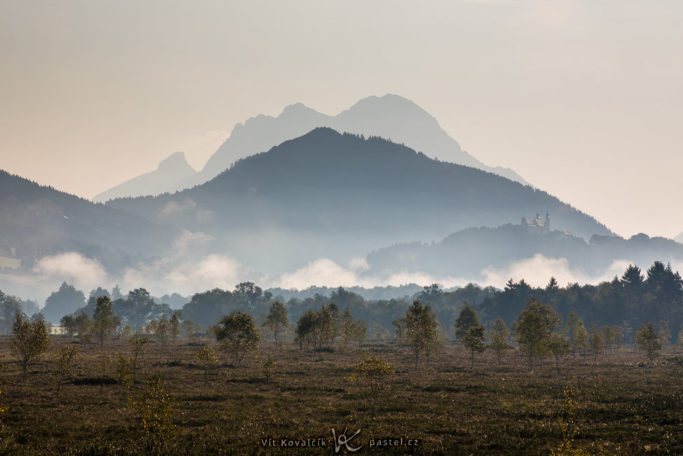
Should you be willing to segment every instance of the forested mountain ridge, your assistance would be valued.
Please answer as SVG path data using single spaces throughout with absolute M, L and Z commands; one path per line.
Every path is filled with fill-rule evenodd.
M 76 251 L 99 259 L 106 265 L 122 260 L 122 256 L 151 253 L 160 249 L 171 240 L 172 234 L 170 230 L 139 216 L 133 215 L 117 209 L 88 201 L 0 170 L 0 230 L 5 249 L 14 249 L 17 257 L 23 261 L 26 268 L 35 260 L 43 256 L 68 251 Z
M 496 226 L 543 209 L 553 213 L 554 225 L 581 236 L 611 235 L 605 226 L 547 193 L 477 169 L 435 160 L 404 146 L 379 138 L 365 138 L 349 134 L 341 134 L 329 128 L 318 128 L 299 138 L 285 142 L 269 151 L 240 160 L 231 168 L 205 184 L 171 195 L 112 200 L 107 205 L 180 228 L 205 232 L 215 237 L 221 246 L 238 257 L 264 258 L 267 252 L 260 250 L 264 241 L 278 250 L 278 256 L 297 264 L 319 257 L 363 256 L 380 245 L 412 239 L 431 240 L 470 226 Z
M 538 254 L 548 258 L 562 258 L 567 260 L 570 266 L 592 276 L 600 276 L 615 260 L 625 260 L 638 264 L 649 264 L 656 260 L 665 261 L 683 260 L 683 245 L 666 238 L 651 238 L 643 234 L 636 235 L 628 239 L 615 236 L 594 235 L 588 240 L 557 230 L 542 233 L 522 225 L 507 224 L 495 228 L 491 227 L 469 228 L 456 232 L 435 243 L 414 242 L 398 244 L 368 253 L 367 260 L 372 272 L 388 274 L 400 271 L 416 271 L 438 274 L 446 272 L 451 275 L 471 277 L 491 265 L 502 267 Z

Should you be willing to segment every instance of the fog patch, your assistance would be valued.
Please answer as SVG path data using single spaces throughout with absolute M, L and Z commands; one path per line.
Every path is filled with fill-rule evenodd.
M 313 285 L 333 287 L 341 286 L 346 287 L 355 285 L 368 286 L 368 281 L 359 277 L 360 268 L 344 268 L 328 258 L 319 258 L 309 263 L 304 267 L 293 272 L 282 274 L 272 286 L 293 289 L 304 289 Z
M 94 259 L 88 258 L 76 252 L 65 253 L 44 257 L 37 262 L 32 271 L 38 276 L 40 281 L 65 282 L 71 284 L 80 289 L 92 289 L 107 281 L 107 272 L 100 262 Z
M 422 272 L 400 272 L 391 275 L 378 286 L 384 285 L 397 287 L 403 285 L 415 284 L 425 286 L 433 284 L 438 284 L 444 288 L 448 288 L 460 286 L 464 286 L 471 282 L 476 282 L 476 280 L 470 280 L 463 278 L 444 276 L 437 276 Z
M 180 200 L 172 200 L 167 203 L 164 207 L 159 214 L 162 217 L 170 217 L 185 213 L 194 209 L 198 206 L 191 198 L 185 198 Z
M 174 292 L 184 295 L 189 295 L 214 288 L 231 289 L 238 283 L 248 280 L 250 275 L 249 270 L 238 261 L 226 256 L 213 254 L 196 261 L 179 261 L 168 259 L 163 259 L 148 263 L 142 263 L 130 268 L 126 269 L 121 278 L 120 282 L 123 289 L 145 288 L 153 294 L 161 295 Z
M 434 283 L 449 287 L 468 284 L 465 278 L 437 277 L 423 272 L 400 272 L 387 277 L 373 276 L 365 259 L 354 259 L 345 267 L 327 258 L 319 258 L 309 263 L 304 267 L 290 273 L 284 273 L 272 281 L 266 281 L 266 286 L 302 290 L 312 286 L 343 287 L 361 286 L 367 288 L 382 286 L 398 286 L 411 284 L 428 285 Z
M 193 232 L 188 230 L 184 230 L 173 240 L 173 248 L 176 255 L 185 255 L 194 252 L 210 243 L 214 238 L 213 236 L 200 232 Z
M 571 283 L 587 284 L 608 281 L 616 276 L 620 276 L 631 262 L 624 260 L 614 260 L 607 269 L 597 276 L 590 275 L 577 268 L 572 268 L 567 258 L 549 258 L 537 253 L 532 257 L 515 262 L 503 268 L 487 267 L 482 272 L 482 283 L 500 288 L 510 279 L 517 282 L 523 279 L 530 285 L 534 287 L 544 287 L 553 276 L 561 286 Z

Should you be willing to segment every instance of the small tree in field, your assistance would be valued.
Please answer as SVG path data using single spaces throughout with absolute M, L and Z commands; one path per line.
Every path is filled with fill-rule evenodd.
M 661 341 L 663 346 L 665 346 L 669 344 L 671 340 L 671 331 L 668 322 L 665 320 L 659 320 L 658 327 Z
M 239 311 L 235 311 L 220 320 L 216 332 L 216 339 L 221 344 L 224 349 L 233 355 L 235 365 L 238 366 L 245 356 L 247 352 L 255 348 L 258 344 L 260 337 L 252 316 L 248 313 Z
M 132 350 L 132 359 L 131 357 L 132 365 L 132 370 L 136 372 L 138 358 L 141 356 L 147 345 L 151 342 L 149 337 L 139 334 L 137 334 L 132 336 L 129 340 Z
M 109 297 L 105 296 L 101 296 L 97 298 L 96 305 L 93 316 L 92 328 L 101 349 L 103 347 L 105 339 L 111 336 L 115 329 L 120 323 L 119 317 L 113 313 L 112 307 L 112 303 Z
M 286 308 L 283 303 L 277 301 L 272 303 L 268 314 L 263 324 L 273 335 L 275 342 L 276 350 L 278 347 L 278 336 L 289 327 L 288 313 Z
M 367 384 L 371 393 L 375 393 L 383 387 L 387 377 L 394 374 L 394 368 L 387 362 L 377 358 L 374 355 L 365 353 L 362 356 L 360 361 L 354 364 L 351 379 L 355 381 L 361 381 Z
M 154 327 L 154 335 L 161 345 L 163 350 L 165 350 L 167 346 L 169 335 L 171 328 L 171 324 L 169 320 L 165 314 L 156 323 Z
M 191 320 L 187 319 L 183 320 L 181 325 L 184 333 L 187 338 L 193 341 L 198 341 L 201 331 L 201 326 L 197 323 Z
M 126 356 L 122 353 L 118 353 L 116 359 L 114 373 L 114 377 L 117 383 L 129 389 L 133 384 L 134 380 L 134 374 L 132 358 Z
M 356 328 L 354 319 L 351 312 L 347 306 L 341 316 L 341 329 L 342 347 L 346 348 L 353 337 Z
M 148 382 L 144 390 L 130 401 L 129 406 L 137 414 L 137 422 L 142 435 L 146 454 L 157 455 L 168 454 L 175 436 L 176 431 L 173 419 L 175 408 L 175 399 L 167 390 L 160 376 L 154 376 Z
M 81 341 L 81 342 L 88 343 L 92 327 L 92 321 L 85 310 L 82 309 L 72 315 L 66 315 L 61 318 L 60 323 L 65 329 L 69 336 L 73 336 L 77 335 Z
M 358 344 L 358 348 L 360 349 L 365 341 L 367 337 L 367 333 L 368 327 L 367 323 L 363 320 L 355 320 L 353 327 L 353 338 Z
M 169 321 L 169 333 L 173 341 L 175 343 L 180 335 L 181 331 L 181 311 L 176 309 L 173 313 Z
M 470 350 L 471 360 L 471 369 L 474 365 L 474 361 L 475 353 L 479 352 L 483 352 L 486 346 L 484 342 L 484 326 L 479 325 L 469 327 L 464 337 L 461 342 L 463 346 Z
M 611 348 L 615 345 L 616 341 L 616 335 L 615 331 L 613 327 L 608 325 L 601 328 L 602 335 L 604 339 L 605 347 L 607 348 Z
M 651 322 L 646 325 L 642 325 L 640 329 L 636 333 L 635 337 L 638 348 L 647 354 L 649 364 L 652 365 L 654 361 L 661 353 L 662 343 L 660 334 L 656 331 L 654 323 Z
M 554 310 L 549 306 L 532 299 L 519 316 L 516 327 L 516 335 L 522 351 L 528 358 L 529 366 L 529 370 L 533 370 L 533 366 L 534 360 L 540 358 L 547 353 L 552 331 L 558 327 L 560 322 L 560 318 Z
M 273 375 L 273 371 L 275 370 L 276 364 L 272 357 L 273 356 L 268 356 L 266 360 L 263 363 L 261 367 L 265 378 L 266 378 L 266 382 L 270 382 L 271 379 Z
M 588 333 L 582 320 L 576 312 L 570 312 L 567 318 L 567 324 L 564 331 L 568 337 L 572 348 L 574 352 L 579 352 L 584 353 L 588 347 Z
M 490 342 L 488 347 L 496 353 L 498 364 L 501 365 L 501 355 L 507 350 L 513 349 L 509 342 L 509 331 L 504 321 L 499 317 L 493 324 L 490 331 Z
M 436 316 L 428 305 L 424 306 L 418 301 L 414 301 L 413 305 L 407 311 L 405 319 L 405 339 L 407 344 L 413 351 L 415 363 L 415 369 L 417 369 L 419 364 L 420 356 L 424 354 L 428 355 L 435 352 L 438 346 L 439 333 Z
M 559 369 L 562 357 L 570 353 L 571 349 L 571 344 L 569 340 L 564 336 L 560 334 L 554 333 L 552 333 L 548 342 L 548 348 L 553 355 L 555 359 L 556 363 L 556 368 Z
M 72 376 L 80 355 L 80 350 L 76 347 L 72 345 L 63 345 L 53 353 L 53 358 L 58 375 L 58 380 L 57 391 L 61 391 L 61 386 L 65 378 Z
M 589 338 L 589 345 L 594 357 L 595 362 L 598 354 L 603 352 L 605 347 L 604 339 L 603 338 L 599 331 L 595 330 L 591 334 Z
M 328 306 L 322 306 L 321 310 L 314 311 L 309 309 L 298 319 L 295 331 L 296 341 L 299 343 L 301 351 L 305 347 L 315 350 L 327 343 L 328 344 L 332 342 L 334 337 L 334 313 Z
M 469 328 L 481 325 L 476 312 L 466 301 L 464 306 L 461 310 L 455 322 L 454 329 L 455 336 L 457 341 L 462 344 L 468 332 Z
M 19 357 L 22 368 L 23 377 L 25 378 L 27 374 L 29 364 L 39 356 L 49 349 L 50 341 L 46 325 L 44 320 L 38 319 L 33 322 L 27 320 L 21 312 L 17 312 L 15 318 L 12 330 L 11 346 L 14 351 Z
M 195 354 L 195 358 L 202 367 L 204 371 L 205 383 L 208 382 L 208 370 L 217 364 L 218 360 L 215 351 L 211 347 L 207 346 L 202 346 Z
M 373 339 L 376 340 L 382 340 L 384 337 L 384 329 L 381 324 L 377 323 L 373 323 Z

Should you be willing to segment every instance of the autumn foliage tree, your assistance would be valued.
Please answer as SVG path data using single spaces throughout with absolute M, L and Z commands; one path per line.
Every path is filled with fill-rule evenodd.
M 413 353 L 415 364 L 415 369 L 417 369 L 422 355 L 429 355 L 435 352 L 438 346 L 439 335 L 436 315 L 431 309 L 429 305 L 424 305 L 419 301 L 414 301 L 408 310 L 405 317 L 405 342 L 411 349 Z
M 490 341 L 488 347 L 491 350 L 495 353 L 500 366 L 501 363 L 501 357 L 504 352 L 513 348 L 509 343 L 509 339 L 510 333 L 504 321 L 499 317 L 493 324 L 489 332 L 489 337 Z
M 238 366 L 248 352 L 257 346 L 260 339 L 260 335 L 251 314 L 240 311 L 234 311 L 220 320 L 216 329 L 215 334 L 217 340 L 225 350 L 233 356 L 234 364 Z
M 662 340 L 661 336 L 655 327 L 654 323 L 651 322 L 646 325 L 642 325 L 640 329 L 636 333 L 635 337 L 638 348 L 646 353 L 650 365 L 652 365 L 655 359 L 661 354 L 662 345 Z
M 334 317 L 333 313 L 328 306 L 322 306 L 320 310 L 315 311 L 311 310 L 306 311 L 298 321 L 295 331 L 296 340 L 299 344 L 301 350 L 305 347 L 309 348 L 316 349 L 327 343 L 331 343 L 335 336 L 334 321 Z
M 549 344 L 551 340 L 551 334 L 559 325 L 561 321 L 559 315 L 549 306 L 532 299 L 527 304 L 525 308 L 518 317 L 516 328 L 516 336 L 522 351 L 527 357 L 529 365 L 529 369 L 533 371 L 534 360 L 538 359 L 545 355 L 549 349 Z
M 470 351 L 471 359 L 471 367 L 474 367 L 474 361 L 475 353 L 484 351 L 485 347 L 484 338 L 484 328 L 480 323 L 477 314 L 467 302 L 458 315 L 454 328 L 456 338 L 460 344 Z
M 95 335 L 100 347 L 103 347 L 105 339 L 109 337 L 120 323 L 120 318 L 112 311 L 112 303 L 109 297 L 105 296 L 100 296 L 97 299 L 92 322 L 92 330 Z
M 76 346 L 70 345 L 63 345 L 53 353 L 53 358 L 58 376 L 57 392 L 61 390 L 61 386 L 65 378 L 69 377 L 73 375 L 73 371 L 78 362 L 80 355 L 80 351 Z
M 269 312 L 263 324 L 274 337 L 276 348 L 278 348 L 278 336 L 282 334 L 289 326 L 288 312 L 284 304 L 278 301 L 274 301 L 271 305 Z
M 17 312 L 15 318 L 12 330 L 11 342 L 11 346 L 14 352 L 18 355 L 22 370 L 23 376 L 26 377 L 29 365 L 34 360 L 49 349 L 50 341 L 45 321 L 41 319 L 37 319 L 34 321 L 29 321 L 21 312 Z
M 387 377 L 394 374 L 394 369 L 389 363 L 371 354 L 363 353 L 361 357 L 360 361 L 354 364 L 352 373 L 351 380 L 364 382 L 367 385 L 371 393 L 375 393 L 383 387 Z

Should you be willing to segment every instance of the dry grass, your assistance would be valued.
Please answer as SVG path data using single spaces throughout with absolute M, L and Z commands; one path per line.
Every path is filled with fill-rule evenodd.
M 7 454 L 141 454 L 145 442 L 134 415 L 128 406 L 128 394 L 138 395 L 150 375 L 160 374 L 176 402 L 174 417 L 175 433 L 166 451 L 176 454 L 334 454 L 331 430 L 362 430 L 351 443 L 364 443 L 363 452 L 387 453 L 387 449 L 368 448 L 370 438 L 419 439 L 417 446 L 390 447 L 395 453 L 500 454 L 546 455 L 562 441 L 560 424 L 565 385 L 575 390 L 576 418 L 579 428 L 576 445 L 583 448 L 598 443 L 613 454 L 683 454 L 683 364 L 670 353 L 667 360 L 652 368 L 643 367 L 643 356 L 626 350 L 599 356 L 596 364 L 591 357 L 570 357 L 558 371 L 550 359 L 530 374 L 518 355 L 510 354 L 499 368 L 492 354 L 481 355 L 471 370 L 467 353 L 454 346 L 444 347 L 438 357 L 427 362 L 417 372 L 412 367 L 412 358 L 403 348 L 385 344 L 367 344 L 364 348 L 391 363 L 396 370 L 382 390 L 372 395 L 367 386 L 349 380 L 352 366 L 358 359 L 357 351 L 300 352 L 290 343 L 277 352 L 269 342 L 237 369 L 231 366 L 225 354 L 207 378 L 193 356 L 199 347 L 181 342 L 164 351 L 154 343 L 143 356 L 131 391 L 113 381 L 116 352 L 131 353 L 127 343 L 112 342 L 105 348 L 113 362 L 103 371 L 102 355 L 96 345 L 79 345 L 84 354 L 73 380 L 67 380 L 58 394 L 56 373 L 47 355 L 31 366 L 28 378 L 22 382 L 20 366 L 10 354 L 7 338 L 0 341 L 2 391 L 0 406 L 10 406 L 2 418 L 2 450 Z M 261 446 L 263 438 L 288 439 L 325 438 L 327 448 L 289 449 Z M 271 355 L 276 362 L 271 380 L 267 381 L 261 365 Z M 70 340 L 54 338 L 53 348 Z

